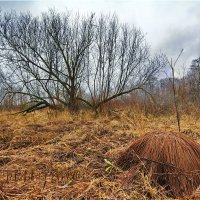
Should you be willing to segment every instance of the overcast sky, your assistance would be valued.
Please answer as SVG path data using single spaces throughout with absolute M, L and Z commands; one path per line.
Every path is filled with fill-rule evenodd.
M 183 47 L 184 51 L 179 62 L 179 69 L 176 73 L 183 73 L 181 69 L 183 65 L 190 66 L 191 60 L 200 56 L 200 0 L 193 1 L 191 0 L 139 0 L 54 0 L 22 1 L 16 0 L 18 1 L 0 1 L 0 6 L 3 11 L 8 11 L 14 9 L 18 11 L 25 11 L 30 10 L 35 15 L 39 15 L 41 12 L 46 11 L 50 8 L 54 8 L 58 11 L 62 11 L 69 10 L 73 12 L 86 13 L 94 12 L 99 13 L 116 13 L 122 23 L 127 23 L 131 25 L 133 24 L 141 29 L 145 33 L 147 41 L 151 46 L 152 52 L 161 52 L 166 53 L 168 57 L 175 59 Z

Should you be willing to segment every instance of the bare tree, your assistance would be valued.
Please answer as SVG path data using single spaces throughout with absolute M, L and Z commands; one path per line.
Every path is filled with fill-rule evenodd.
M 49 13 L 45 13 L 40 17 L 32 17 L 30 13 L 22 14 L 19 15 L 13 12 L 2 15 L 0 19 L 0 57 L 2 61 L 2 66 L 8 77 L 13 77 L 6 79 L 9 86 L 6 94 L 19 95 L 27 96 L 29 100 L 29 107 L 24 111 L 29 112 L 49 106 L 55 106 L 59 104 L 68 107 L 72 110 L 77 110 L 78 101 L 82 101 L 91 107 L 96 111 L 104 104 L 113 99 L 131 92 L 137 89 L 144 90 L 144 87 L 152 77 L 154 77 L 162 65 L 162 60 L 160 55 L 152 59 L 143 34 L 139 29 L 131 28 L 127 25 L 120 24 L 116 16 L 103 16 L 94 18 L 94 13 L 87 17 L 80 17 L 78 14 L 74 16 L 68 13 L 60 14 L 50 9 Z M 10 90 L 13 85 L 17 85 L 17 90 Z M 83 90 L 85 95 L 81 94 Z
M 194 59 L 191 64 L 190 69 L 189 69 L 187 77 L 186 77 L 189 84 L 189 92 L 190 100 L 197 105 L 198 105 L 199 108 L 200 104 L 200 58 L 196 58 L 198 59 Z
M 84 66 L 82 62 L 85 53 L 85 49 L 90 45 L 93 40 L 93 13 L 90 17 L 82 18 L 78 16 L 74 18 L 64 14 L 62 15 L 51 10 L 40 18 L 34 18 L 29 13 L 17 15 L 15 12 L 9 13 L 1 16 L 0 25 L 0 33 L 1 57 L 4 61 L 4 67 L 9 75 L 13 77 L 10 84 L 16 84 L 20 85 L 20 90 L 14 92 L 10 90 L 10 93 L 17 94 L 26 95 L 30 97 L 30 103 L 34 105 L 27 110 L 31 112 L 33 108 L 37 109 L 39 105 L 41 108 L 52 105 L 53 107 L 58 102 L 66 106 L 69 106 L 71 110 L 76 110 L 76 98 L 78 94 L 83 76 Z
M 179 104 L 177 92 L 175 82 L 175 67 L 180 57 L 183 52 L 183 48 L 180 53 L 176 59 L 174 63 L 173 64 L 172 58 L 170 62 L 168 59 L 168 63 L 171 69 L 172 73 L 172 79 L 171 83 L 172 83 L 173 96 L 174 100 L 174 104 L 176 115 L 178 129 L 179 133 L 181 129 L 180 120 Z
M 101 16 L 97 22 L 97 28 L 95 34 L 95 39 L 92 45 L 88 49 L 85 64 L 87 71 L 86 79 L 89 96 L 88 100 L 84 99 L 83 101 L 97 111 L 104 104 L 114 99 L 138 89 L 144 90 L 145 85 L 159 70 L 162 65 L 161 60 L 159 56 L 153 59 L 150 58 L 149 48 L 146 43 L 144 36 L 140 30 L 135 28 L 136 27 L 131 28 L 127 25 L 120 25 L 116 16 L 109 17 L 107 16 Z

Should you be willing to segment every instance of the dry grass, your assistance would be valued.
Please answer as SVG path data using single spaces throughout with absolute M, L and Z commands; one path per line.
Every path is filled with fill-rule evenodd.
M 196 142 L 191 138 L 182 133 L 170 132 L 165 132 L 156 131 L 145 134 L 133 142 L 128 149 L 124 152 L 120 156 L 118 160 L 118 165 L 122 167 L 123 169 L 128 170 L 125 174 L 127 181 L 131 182 L 135 181 L 139 171 L 140 171 L 146 174 L 151 182 L 159 186 L 164 187 L 167 192 L 169 196 L 178 197 L 183 197 L 186 195 L 190 195 L 197 189 L 200 184 L 200 144 Z
M 139 113 L 127 110 L 123 111 L 115 112 L 97 117 L 90 113 L 84 113 L 77 115 L 73 115 L 63 112 L 58 113 L 49 111 L 38 112 L 24 116 L 20 115 L 12 115 L 3 111 L 0 115 L 0 191 L 1 199 L 104 199 L 167 199 L 163 190 L 155 188 L 151 185 L 148 177 L 141 173 L 135 183 L 127 185 L 121 181 L 122 171 L 116 166 L 115 161 L 117 155 L 121 152 L 134 140 L 144 133 L 155 130 L 168 131 L 175 131 L 176 127 L 175 118 L 170 116 L 156 118 L 151 116 L 147 117 Z M 184 133 L 194 137 L 197 142 L 199 140 L 200 121 L 190 116 L 184 116 L 182 123 Z

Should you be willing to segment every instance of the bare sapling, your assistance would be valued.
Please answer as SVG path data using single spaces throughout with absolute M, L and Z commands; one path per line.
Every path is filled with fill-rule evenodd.
M 168 62 L 172 72 L 172 79 L 171 81 L 173 93 L 173 98 L 175 110 L 177 123 L 179 133 L 181 129 L 180 119 L 179 104 L 178 96 L 176 88 L 175 79 L 175 67 L 180 57 L 183 52 L 183 49 L 182 49 L 175 61 L 174 63 L 173 63 L 172 57 L 170 62 L 168 59 Z

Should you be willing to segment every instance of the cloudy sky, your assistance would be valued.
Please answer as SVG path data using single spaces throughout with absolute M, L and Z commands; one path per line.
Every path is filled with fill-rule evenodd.
M 34 15 L 38 15 L 42 12 L 46 11 L 50 8 L 54 8 L 58 11 L 62 11 L 69 10 L 73 12 L 85 13 L 96 12 L 97 14 L 102 13 L 116 13 L 122 23 L 127 23 L 131 25 L 133 24 L 141 29 L 144 33 L 148 42 L 151 46 L 152 52 L 161 52 L 166 53 L 169 58 L 175 59 L 183 47 L 184 51 L 177 67 L 177 73 L 183 73 L 183 68 L 187 67 L 191 64 L 191 60 L 200 56 L 200 0 L 133 0 L 54 0 L 22 1 L 16 0 L 18 1 L 0 1 L 0 6 L 2 11 L 8 11 L 14 9 L 18 11 L 25 11 L 30 10 Z

